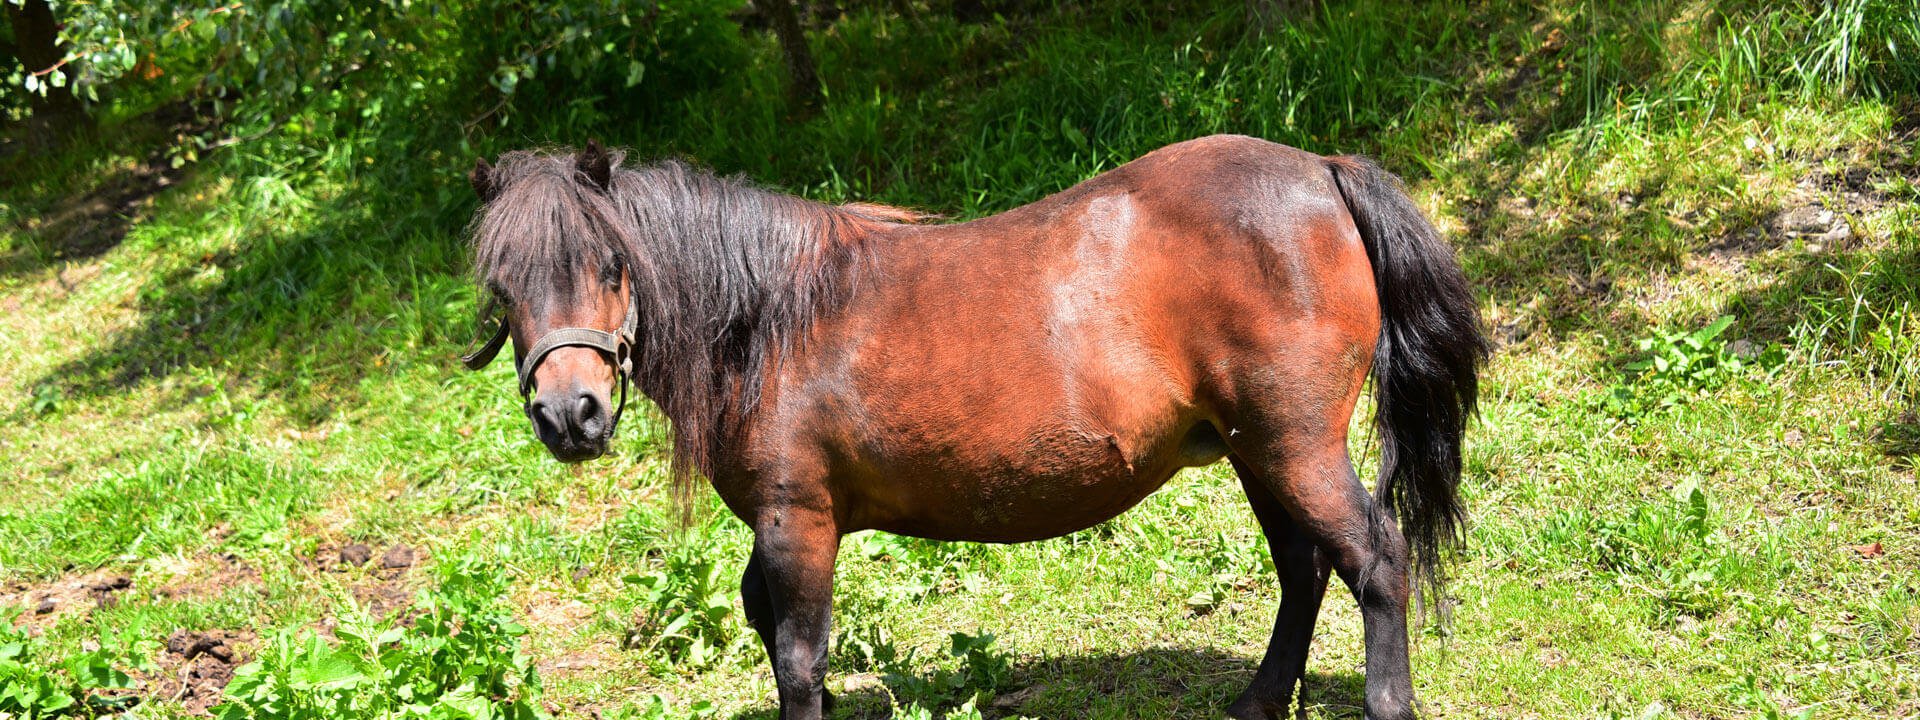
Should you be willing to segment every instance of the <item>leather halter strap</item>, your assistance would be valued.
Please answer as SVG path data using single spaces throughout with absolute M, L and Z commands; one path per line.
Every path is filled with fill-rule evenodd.
M 595 329 L 571 327 L 552 330 L 538 340 L 524 357 L 517 357 L 515 364 L 519 392 L 525 398 L 530 396 L 534 388 L 534 372 L 550 353 L 562 347 L 575 346 L 595 348 L 605 354 L 615 365 L 619 383 L 619 400 L 608 432 L 609 436 L 616 429 L 626 403 L 627 386 L 632 373 L 632 347 L 637 331 L 637 309 L 631 302 L 618 334 Z M 472 352 L 462 356 L 462 363 L 470 370 L 480 370 L 492 362 L 510 337 L 510 325 L 503 316 L 491 338 Z
M 625 344 L 622 339 L 611 333 L 587 328 L 562 328 L 551 331 L 541 338 L 516 365 L 520 393 L 525 397 L 533 388 L 535 371 L 548 354 L 561 347 L 578 346 L 594 348 L 604 353 L 618 365 L 623 365 Z M 620 367 L 623 377 L 628 371 L 628 367 Z

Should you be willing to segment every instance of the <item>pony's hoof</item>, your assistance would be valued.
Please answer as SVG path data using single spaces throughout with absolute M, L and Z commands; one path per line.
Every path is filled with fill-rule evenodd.
M 1243 696 L 1229 705 L 1226 711 L 1226 715 L 1234 720 L 1284 720 L 1285 706 L 1275 708 L 1269 705 L 1257 701 L 1251 697 Z

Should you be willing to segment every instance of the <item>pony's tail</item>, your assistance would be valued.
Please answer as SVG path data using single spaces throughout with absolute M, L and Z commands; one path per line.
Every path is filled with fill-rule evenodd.
M 1327 158 L 1334 180 L 1358 229 L 1372 265 L 1381 312 L 1381 330 L 1373 361 L 1377 431 L 1382 448 L 1377 492 L 1381 507 L 1398 521 L 1409 546 L 1416 581 L 1429 609 L 1437 609 L 1444 580 L 1442 553 L 1458 543 L 1466 515 L 1458 498 L 1463 433 L 1477 402 L 1478 370 L 1489 354 L 1476 303 L 1455 254 L 1404 191 L 1398 179 L 1364 157 L 1344 156 Z

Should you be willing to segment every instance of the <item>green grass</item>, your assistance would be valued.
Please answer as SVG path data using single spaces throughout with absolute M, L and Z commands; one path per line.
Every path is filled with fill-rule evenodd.
M 68 219 L 97 189 L 127 182 L 170 137 L 135 101 L 108 108 L 101 131 L 54 154 L 10 157 L 0 221 L 0 606 L 34 637 L 20 667 L 68 684 L 98 679 L 96 657 L 148 689 L 180 664 L 164 647 L 173 631 L 232 631 L 266 687 L 372 656 L 339 628 L 426 648 L 436 635 L 420 614 L 460 597 L 462 617 L 514 619 L 449 664 L 505 673 L 524 652 L 546 710 L 566 716 L 773 718 L 773 683 L 734 594 L 750 536 L 708 495 L 691 529 L 677 529 L 665 482 L 666 433 L 657 420 L 629 423 L 610 458 L 573 469 L 552 463 L 522 420 L 505 366 L 468 374 L 454 360 L 474 331 L 461 234 L 474 203 L 460 175 L 476 153 L 598 137 L 648 156 L 679 154 L 815 198 L 899 203 L 966 219 L 1031 201 L 1165 143 L 1213 132 L 1249 133 L 1321 152 L 1369 152 L 1398 172 L 1457 245 L 1503 346 L 1485 377 L 1484 413 L 1467 446 L 1470 537 L 1454 568 L 1446 626 L 1427 626 L 1415 641 L 1415 684 L 1430 717 L 1920 717 L 1920 519 L 1920 239 L 1919 20 L 1902 2 L 1841 2 L 1824 11 L 1735 2 L 1420 4 L 1328 1 L 1319 14 L 1249 36 L 1238 3 L 1194 3 L 1154 14 L 1101 3 L 1038 5 L 980 25 L 860 10 L 813 35 L 830 92 L 817 116 L 787 119 L 777 55 L 766 38 L 715 34 L 714 72 L 685 70 L 644 102 L 586 96 L 561 107 L 511 106 L 512 123 L 459 137 L 460 99 L 426 95 L 408 108 L 455 107 L 346 122 L 326 101 L 277 132 L 201 156 L 114 233 Z M 1264 646 L 1278 589 L 1229 468 L 1190 470 L 1126 516 L 1068 538 L 1017 546 L 954 545 L 864 535 L 843 547 L 830 687 L 845 690 L 842 717 L 943 715 L 976 694 L 983 717 L 1212 718 L 1245 685 Z M 1354 603 L 1336 586 L 1324 610 L 1306 687 L 1312 717 L 1357 717 L 1363 658 Z M 417 549 L 409 569 L 332 568 L 343 545 Z M 1779 216 L 1812 207 L 1836 213 L 1847 236 L 1775 234 Z M 415 680 L 363 671 L 337 688 L 357 704 Z M 64 587 L 118 574 L 132 581 L 106 604 Z M 187 711 L 164 697 L 142 706 L 160 717 Z M 39 597 L 57 590 L 58 609 L 38 615 Z

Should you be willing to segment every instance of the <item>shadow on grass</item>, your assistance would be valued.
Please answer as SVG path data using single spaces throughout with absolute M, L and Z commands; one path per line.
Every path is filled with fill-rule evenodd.
M 1092 654 L 1017 661 L 1008 686 L 978 708 L 985 719 L 1030 717 L 1044 720 L 1100 718 L 1152 718 L 1217 720 L 1251 680 L 1258 661 L 1209 649 L 1156 648 L 1123 654 Z M 1360 718 L 1365 676 L 1356 672 L 1315 672 L 1310 669 L 1304 684 L 1305 704 L 1324 718 Z M 900 694 L 901 687 L 868 685 L 857 691 L 841 695 L 831 716 L 840 720 L 884 720 L 892 717 L 892 698 Z M 764 707 L 735 714 L 731 720 L 777 720 L 777 708 Z M 933 710 L 936 718 L 952 708 L 950 702 Z
M 124 121 L 111 129 L 86 131 L 63 145 L 57 157 L 37 155 L 7 158 L 9 167 L 0 174 L 0 193 L 22 213 L 13 225 L 32 238 L 31 244 L 0 255 L 0 279 L 27 274 L 56 263 L 94 258 L 119 245 L 152 199 L 185 178 L 189 166 L 174 164 L 171 150 L 186 137 L 205 135 L 213 125 L 206 110 L 181 100 Z
M 345 192 L 310 211 L 311 221 L 277 229 L 274 217 L 260 217 L 250 237 L 231 249 L 209 253 L 184 263 L 149 282 L 134 301 L 141 322 L 109 336 L 85 354 L 29 384 L 54 383 L 72 398 L 115 394 L 188 368 L 207 368 L 219 376 L 220 386 L 195 385 L 174 393 L 169 402 L 183 404 L 213 393 L 249 390 L 287 402 L 297 422 L 314 423 L 330 417 L 341 405 L 355 403 L 358 380 L 389 365 L 385 356 L 399 347 L 462 341 L 465 294 L 463 245 L 456 234 L 472 201 L 454 194 L 459 177 L 449 171 L 441 198 L 434 198 L 431 184 L 418 195 L 380 196 L 377 181 Z

